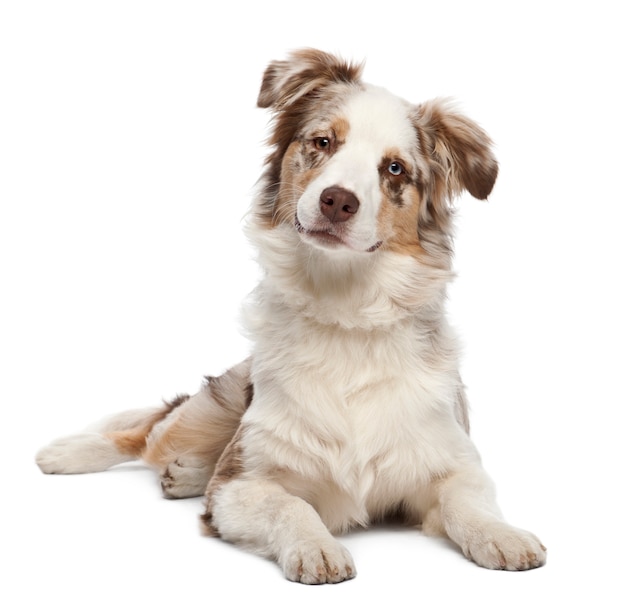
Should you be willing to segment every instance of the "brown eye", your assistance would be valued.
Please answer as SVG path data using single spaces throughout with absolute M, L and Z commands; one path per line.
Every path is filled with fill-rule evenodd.
M 329 138 L 325 137 L 318 137 L 313 140 L 315 145 L 316 149 L 321 150 L 329 150 L 331 145 L 331 141 Z
M 396 161 L 392 161 L 389 165 L 387 169 L 390 174 L 394 176 L 398 176 L 404 173 L 404 170 L 403 165 Z

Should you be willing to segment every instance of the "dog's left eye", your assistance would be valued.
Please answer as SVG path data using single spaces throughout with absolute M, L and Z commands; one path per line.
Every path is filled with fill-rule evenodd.
M 331 143 L 331 142 L 330 138 L 326 137 L 318 137 L 314 139 L 314 144 L 317 150 L 326 150 L 330 149 Z
M 390 174 L 396 176 L 398 176 L 404 173 L 404 170 L 403 165 L 396 161 L 392 161 L 389 165 L 387 169 Z

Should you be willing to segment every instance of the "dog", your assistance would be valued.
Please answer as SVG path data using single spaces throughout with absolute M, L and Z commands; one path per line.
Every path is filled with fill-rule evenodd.
M 36 455 L 43 473 L 93 473 L 139 457 L 159 471 L 164 496 L 172 499 L 205 495 L 206 510 L 201 518 L 206 532 L 276 560 L 288 579 L 307 584 L 337 583 L 356 576 L 354 560 L 334 536 L 393 516 L 421 528 L 427 534 L 448 536 L 469 560 L 489 569 L 526 570 L 544 565 L 547 551 L 535 535 L 505 523 L 495 499 L 493 485 L 469 436 L 468 407 L 459 371 L 457 343 L 443 313 L 447 284 L 451 280 L 453 200 L 465 190 L 478 199 L 488 198 L 499 172 L 488 135 L 443 99 L 415 105 L 361 80 L 362 66 L 315 49 L 294 51 L 287 60 L 270 63 L 263 77 L 257 104 L 273 113 L 268 156 L 246 227 L 264 275 L 242 312 L 252 343 L 252 356 L 219 377 L 208 377 L 197 395 L 179 397 L 160 407 L 120 413 L 77 435 L 55 441 Z

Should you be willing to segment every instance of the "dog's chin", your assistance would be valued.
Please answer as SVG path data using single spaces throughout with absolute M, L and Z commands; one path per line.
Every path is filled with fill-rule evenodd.
M 303 226 L 296 214 L 294 226 L 304 241 L 316 247 L 327 250 L 339 250 L 343 249 L 355 252 L 370 253 L 374 252 L 382 245 L 382 241 L 378 241 L 369 247 L 363 248 L 354 245 L 355 242 L 351 241 L 351 238 L 340 231 L 336 231 L 333 227 L 325 228 L 307 228 Z

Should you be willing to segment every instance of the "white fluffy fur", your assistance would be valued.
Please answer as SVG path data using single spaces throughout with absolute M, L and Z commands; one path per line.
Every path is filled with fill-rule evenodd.
M 343 245 L 329 247 L 311 235 L 298 236 L 285 224 L 270 230 L 252 227 L 249 232 L 266 274 L 246 312 L 246 323 L 254 344 L 252 378 L 255 388 L 254 401 L 243 417 L 240 443 L 245 464 L 242 474 L 213 493 L 213 523 L 222 536 L 277 559 L 288 578 L 305 582 L 326 582 L 350 578 L 356 571 L 346 552 L 331 536 L 356 525 L 366 525 L 397 507 L 427 532 L 447 534 L 478 564 L 491 568 L 521 569 L 541 565 L 545 559 L 544 549 L 533 535 L 506 525 L 495 502 L 494 491 L 465 428 L 457 403 L 461 384 L 458 374 L 456 342 L 443 317 L 444 288 L 450 273 L 423 265 L 413 257 L 383 250 L 366 252 L 381 238 L 379 216 L 382 199 L 378 166 L 385 153 L 392 149 L 415 161 L 419 147 L 409 119 L 408 105 L 383 90 L 368 88 L 349 97 L 341 109 L 351 125 L 347 142 L 299 196 L 296 207 L 299 220 L 307 230 L 325 224 L 318 205 L 321 190 L 337 184 L 358 196 L 360 209 L 343 237 Z
M 278 193 L 267 178 L 256 205 L 257 213 L 270 202 L 280 217 L 254 216 L 247 230 L 266 274 L 243 311 L 253 346 L 252 361 L 241 364 L 166 415 L 126 414 L 92 432 L 54 443 L 40 452 L 38 462 L 45 472 L 98 471 L 128 458 L 115 449 L 116 436 L 130 451 L 141 442 L 148 448 L 142 456 L 160 469 L 166 496 L 184 497 L 201 493 L 208 479 L 206 522 L 218 535 L 277 560 L 288 578 L 305 583 L 339 582 L 357 573 L 350 555 L 333 535 L 396 513 L 430 533 L 449 536 L 467 557 L 488 568 L 520 570 L 543 565 L 546 550 L 534 535 L 506 524 L 495 501 L 494 489 L 469 435 L 462 383 L 459 376 L 457 343 L 444 317 L 445 286 L 450 281 L 447 197 L 464 188 L 485 199 L 498 172 L 485 135 L 475 124 L 434 104 L 418 109 L 383 90 L 359 83 L 357 74 L 324 53 L 307 51 L 295 54 L 291 63 L 273 63 L 267 71 L 259 100 L 279 115 L 298 105 L 307 110 L 306 125 L 286 143 Z M 320 193 L 335 185 L 357 197 L 359 210 L 337 224 L 323 215 Z M 407 191 L 385 172 L 389 156 L 401 159 L 418 187 Z M 347 130 L 333 152 L 306 151 L 308 141 L 335 129 Z M 323 91 L 318 101 L 326 106 L 318 117 L 303 103 L 314 89 Z M 281 144 L 286 128 L 278 125 L 276 142 Z M 417 241 L 417 227 L 424 224 L 427 233 Z M 425 210 L 426 198 L 431 198 L 437 207 Z M 408 228 L 396 228 L 412 214 Z M 403 250 L 404 238 L 410 237 L 411 249 Z M 317 156 L 309 171 L 302 167 Z
M 491 483 L 481 466 L 479 456 L 455 412 L 455 393 L 460 385 L 456 369 L 456 344 L 451 334 L 442 334 L 442 350 L 433 364 L 431 342 L 422 320 L 397 305 L 393 298 L 404 281 L 402 267 L 413 269 L 407 258 L 386 253 L 364 256 L 323 252 L 301 243 L 280 229 L 263 235 L 262 242 L 275 242 L 285 259 L 278 280 L 270 274 L 260 286 L 248 323 L 255 341 L 253 372 L 256 397 L 242 420 L 244 427 L 241 443 L 246 461 L 244 474 L 223 486 L 215 495 L 213 522 L 223 537 L 278 559 L 289 579 L 317 582 L 350 578 L 356 571 L 344 549 L 330 536 L 356 525 L 366 525 L 400 504 L 409 518 L 422 521 L 425 532 L 448 535 L 478 564 L 491 568 L 526 568 L 544 563 L 544 549 L 534 536 L 506 525 L 496 504 Z M 299 266 L 293 252 L 309 262 L 313 278 L 324 260 L 324 271 L 331 269 L 351 287 L 350 277 L 364 276 L 381 282 L 376 293 L 364 286 L 360 297 L 336 287 L 333 301 L 322 291 L 319 300 L 282 283 L 282 275 Z M 317 566 L 320 551 L 328 566 Z M 295 550 L 299 543 L 311 546 Z M 285 251 L 285 242 L 295 244 Z M 262 254 L 269 254 L 265 243 Z

